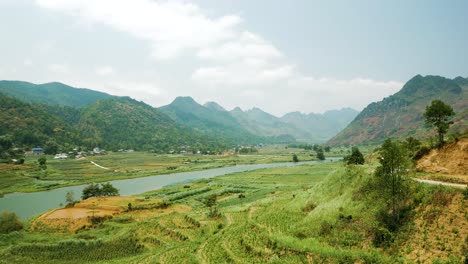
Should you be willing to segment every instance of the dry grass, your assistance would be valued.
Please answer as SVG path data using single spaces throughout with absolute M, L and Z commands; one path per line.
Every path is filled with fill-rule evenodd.
M 459 193 L 455 194 L 449 194 L 441 199 L 440 194 L 435 193 L 435 199 L 440 200 L 440 203 L 435 202 L 428 206 L 418 208 L 417 218 L 415 220 L 415 229 L 409 236 L 410 238 L 401 249 L 403 254 L 407 255 L 409 259 L 413 260 L 417 263 L 432 263 L 436 259 L 447 259 L 453 256 L 461 262 L 465 251 L 468 249 L 467 241 L 468 235 L 468 222 L 466 208 L 466 200 L 463 199 L 463 195 Z

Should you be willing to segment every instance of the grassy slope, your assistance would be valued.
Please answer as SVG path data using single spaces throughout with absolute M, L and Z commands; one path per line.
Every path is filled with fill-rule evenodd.
M 224 263 L 228 262 L 249 263 L 307 263 L 394 263 L 400 260 L 404 263 L 441 261 L 437 263 L 462 263 L 466 240 L 467 214 L 460 209 L 465 208 L 466 202 L 458 191 L 439 187 L 416 184 L 418 206 L 413 217 L 396 236 L 396 242 L 387 249 L 375 248 L 372 243 L 373 231 L 376 224 L 375 214 L 380 205 L 367 201 L 365 193 L 357 192 L 369 177 L 373 166 L 366 166 L 346 168 L 340 163 L 327 162 L 317 165 L 305 165 L 296 167 L 267 169 L 212 178 L 183 185 L 178 185 L 138 195 L 142 197 L 165 199 L 174 203 L 167 209 L 151 209 L 121 214 L 108 221 L 72 234 L 64 233 L 63 228 L 55 230 L 46 226 L 35 226 L 35 232 L 19 232 L 0 236 L 0 262 L 15 263 L 33 261 L 37 263 L 143 263 Z M 203 202 L 211 194 L 218 194 L 217 202 L 221 217 L 207 218 L 208 209 Z M 181 206 L 190 206 L 185 210 L 175 210 Z M 444 213 L 444 207 L 451 208 L 449 213 Z M 246 198 L 238 198 L 241 193 Z

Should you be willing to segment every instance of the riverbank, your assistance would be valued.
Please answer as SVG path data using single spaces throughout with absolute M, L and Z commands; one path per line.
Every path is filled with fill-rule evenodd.
M 197 171 L 173 173 L 169 174 L 110 181 L 112 185 L 119 189 L 121 195 L 125 196 L 138 194 L 153 190 L 159 189 L 169 185 L 201 179 L 211 178 L 216 176 L 268 168 L 295 166 L 310 163 L 328 163 L 332 160 L 337 160 L 340 158 L 331 158 L 327 161 L 314 161 L 294 163 L 292 162 L 280 163 L 258 164 L 242 165 Z M 0 211 L 9 210 L 14 212 L 24 220 L 32 216 L 37 215 L 54 208 L 61 207 L 65 204 L 65 197 L 67 192 L 73 192 L 75 195 L 75 199 L 79 199 L 83 189 L 87 185 L 77 185 L 45 191 L 26 193 L 17 193 L 9 194 L 0 199 Z
M 182 172 L 199 171 L 238 165 L 251 164 L 262 164 L 288 162 L 292 161 L 292 155 L 296 154 L 300 161 L 307 161 L 316 160 L 314 151 L 307 151 L 300 149 L 285 148 L 284 146 L 270 146 L 260 149 L 258 153 L 245 155 L 157 155 L 145 152 L 119 153 L 112 153 L 101 156 L 92 156 L 82 159 L 55 160 L 52 156 L 47 156 L 46 168 L 41 168 L 37 163 L 38 156 L 26 156 L 25 164 L 19 165 L 0 164 L 0 197 L 8 193 L 45 191 L 69 186 L 134 178 Z M 344 152 L 340 149 L 335 149 L 326 156 L 342 156 Z

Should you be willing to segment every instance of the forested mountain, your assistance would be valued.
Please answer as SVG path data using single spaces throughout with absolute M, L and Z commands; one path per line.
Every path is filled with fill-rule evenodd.
M 6 95 L 0 93 L 0 118 L 1 122 L 0 129 L 0 136 L 7 136 L 11 137 L 12 141 L 18 145 L 31 146 L 43 146 L 49 144 L 55 143 L 63 145 L 72 144 L 80 145 L 80 140 L 77 129 L 63 121 L 61 118 L 51 113 L 47 105 L 28 104 Z
M 350 108 L 344 108 L 340 110 L 333 110 L 320 114 L 313 113 L 305 114 L 298 112 L 289 113 L 283 116 L 280 120 L 286 123 L 293 125 L 299 129 L 308 133 L 308 141 L 324 142 L 335 135 L 344 128 L 357 116 L 359 112 Z
M 55 82 L 43 84 L 36 84 L 19 81 L 0 81 L 0 93 L 6 94 L 28 103 L 39 103 L 51 105 L 56 105 L 78 107 L 84 106 L 102 99 L 113 97 L 109 94 L 82 88 L 75 88 L 61 83 Z
M 82 109 L 80 118 L 77 127 L 82 137 L 85 144 L 90 145 L 102 146 L 111 149 L 129 149 L 127 148 L 162 150 L 168 150 L 173 147 L 178 147 L 182 145 L 188 145 L 193 146 L 198 144 L 209 145 L 215 145 L 219 143 L 215 139 L 211 139 L 202 135 L 185 126 L 178 124 L 161 111 L 142 102 L 139 102 L 128 97 L 112 98 L 98 101 Z
M 235 144 L 239 144 L 264 143 L 267 139 L 253 134 L 248 131 L 228 112 L 218 105 L 214 103 L 210 103 L 206 106 L 203 106 L 194 101 L 191 97 L 178 97 L 170 104 L 159 108 L 177 122 L 201 132 L 211 137 L 219 137 L 224 138 L 228 141 Z
M 438 76 L 425 76 L 417 75 L 407 82 L 400 91 L 390 96 L 379 102 L 371 103 L 342 131 L 327 143 L 333 145 L 351 143 L 351 144 L 370 143 L 380 143 L 384 138 L 391 137 L 403 138 L 409 136 L 428 136 L 432 131 L 425 127 L 423 114 L 427 105 L 434 99 L 439 99 L 452 106 L 456 114 L 454 119 L 455 123 L 451 128 L 451 132 L 462 132 L 468 129 L 468 78 L 457 77 L 453 80 Z

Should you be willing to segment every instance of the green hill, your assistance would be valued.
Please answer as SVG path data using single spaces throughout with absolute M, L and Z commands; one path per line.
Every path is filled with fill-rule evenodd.
M 112 98 L 98 101 L 82 109 L 81 116 L 77 126 L 84 141 L 88 145 L 102 146 L 109 149 L 129 149 L 127 148 L 162 150 L 166 151 L 174 147 L 178 147 L 182 145 L 205 144 L 216 144 L 216 141 L 209 139 L 187 127 L 178 124 L 161 111 L 146 104 L 132 99 L 128 97 Z
M 248 144 L 265 142 L 268 139 L 254 135 L 242 127 L 242 125 L 228 112 L 215 103 L 208 104 L 208 107 L 203 106 L 194 101 L 191 97 L 177 97 L 171 104 L 158 108 L 161 110 L 178 123 L 182 124 L 215 138 L 222 138 L 233 144 Z
M 6 95 L 0 94 L 0 120 L 2 120 L 0 127 L 0 135 L 6 135 L 11 136 L 13 141 L 18 145 L 26 147 L 42 146 L 52 141 L 61 145 L 70 144 L 79 144 L 79 139 L 77 130 L 65 122 L 59 117 L 51 113 L 51 110 L 45 105 L 28 104 Z
M 55 82 L 43 84 L 36 84 L 19 81 L 0 81 L 0 92 L 11 96 L 28 103 L 39 103 L 51 105 L 71 106 L 76 107 L 81 107 L 97 101 L 98 100 L 109 98 L 113 96 L 108 94 L 83 88 L 75 88 L 61 83 Z
M 451 128 L 451 132 L 462 132 L 468 130 L 468 87 L 466 78 L 458 77 L 453 80 L 438 76 L 425 76 L 417 75 L 407 82 L 400 91 L 390 96 L 379 102 L 372 103 L 365 108 L 346 128 L 328 142 L 331 145 L 344 144 L 379 143 L 388 137 L 404 138 L 408 136 L 426 137 L 433 131 L 425 127 L 423 115 L 426 106 L 430 104 L 432 100 L 437 99 L 441 100 L 449 104 L 454 108 L 456 115 L 454 119 L 455 123 Z

